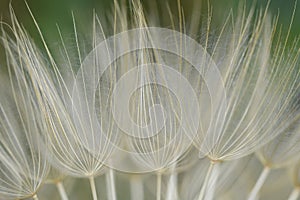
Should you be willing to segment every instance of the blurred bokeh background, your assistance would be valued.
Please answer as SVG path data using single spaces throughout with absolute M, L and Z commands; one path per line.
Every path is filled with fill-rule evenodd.
M 97 13 L 103 14 L 110 11 L 113 5 L 113 0 L 34 0 L 27 0 L 28 5 L 34 14 L 43 32 L 48 40 L 55 40 L 56 31 L 57 33 L 56 24 L 57 24 L 65 30 L 72 29 L 72 22 L 71 11 L 80 18 L 85 18 L 81 21 L 87 20 L 91 20 L 93 10 L 95 9 Z M 207 9 L 207 3 L 209 2 L 213 9 L 214 18 L 224 19 L 231 8 L 237 9 L 240 1 L 241 0 L 182 0 L 181 1 L 187 20 L 190 15 L 195 14 L 195 10 L 204 16 Z M 33 37 L 37 36 L 32 20 L 30 17 L 24 0 L 0 0 L 0 14 L 3 21 L 9 21 L 9 7 L 10 1 L 17 16 L 22 23 Z M 279 22 L 286 30 L 290 22 L 295 4 L 295 0 L 270 0 L 270 10 L 274 15 L 279 14 Z M 300 3 L 298 3 L 292 30 L 292 37 L 300 33 Z M 171 7 L 176 7 L 177 0 L 165 0 L 161 1 L 157 1 L 161 5 L 162 13 L 164 8 L 163 4 L 169 3 Z M 256 4 L 258 8 L 266 5 L 269 0 L 258 0 Z M 148 4 L 152 4 L 154 0 L 143 0 L 143 3 Z M 251 4 L 256 1 L 248 0 L 246 4 Z M 152 12 L 150 9 L 148 12 Z
M 89 30 L 85 24 L 92 21 L 93 10 L 103 19 L 107 14 L 112 13 L 113 9 L 114 0 L 26 0 L 29 6 L 36 19 L 50 48 L 54 48 L 59 42 L 59 35 L 57 29 L 57 24 L 66 37 L 74 35 L 72 16 L 72 11 L 76 19 L 76 26 L 78 26 L 79 34 L 89 34 Z M 190 19 L 193 15 L 200 15 L 204 23 L 207 19 L 207 13 L 208 3 L 213 12 L 213 19 L 217 28 L 221 28 L 222 23 L 229 13 L 231 9 L 236 12 L 240 9 L 239 4 L 245 1 L 235 0 L 181 0 L 181 4 L 185 15 L 187 25 Z M 26 6 L 25 0 L 0 0 L 0 12 L 1 22 L 10 23 L 10 4 L 20 22 L 26 29 L 37 45 L 41 47 L 41 41 L 36 28 Z M 294 9 L 296 0 L 245 0 L 248 8 L 255 2 L 257 10 L 265 7 L 270 1 L 269 10 L 274 17 L 279 16 L 279 23 L 285 35 L 290 25 Z M 174 18 L 178 15 L 177 0 L 141 0 L 144 5 L 145 11 L 153 15 L 160 13 L 168 17 L 166 6 L 168 4 L 172 10 Z M 298 2 L 292 25 L 291 33 L 288 42 L 292 43 L 293 39 L 299 35 L 300 31 L 300 3 Z M 2 65 L 0 72 L 5 68 L 5 57 L 4 50 L 0 48 L 0 60 Z M 154 7 L 159 7 L 159 11 L 155 12 Z M 121 2 L 125 2 L 129 0 L 116 0 Z M 165 17 L 157 17 L 161 19 Z

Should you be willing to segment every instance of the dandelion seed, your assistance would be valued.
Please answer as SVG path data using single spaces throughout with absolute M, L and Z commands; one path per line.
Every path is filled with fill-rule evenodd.
M 21 71 L 12 74 L 11 68 L 15 64 L 8 61 L 8 65 L 10 69 L 10 77 L 11 81 L 1 76 L 2 85 L 1 88 L 1 92 L 6 91 L 6 95 L 0 98 L 0 167 L 0 199 L 21 199 L 33 197 L 34 199 L 38 199 L 37 192 L 47 176 L 49 167 L 48 163 L 43 157 L 42 152 L 43 144 L 37 143 L 37 139 L 45 132 L 45 128 L 39 119 L 40 117 L 36 100 L 32 94 L 30 87 L 25 80 L 25 74 Z M 14 56 L 13 52 L 8 52 L 7 57 Z M 4 43 L 5 47 L 6 45 L 10 44 Z
M 79 116 L 79 112 L 74 100 L 71 95 L 72 93 L 71 89 L 67 87 L 67 83 L 63 80 L 58 68 L 47 47 L 46 47 L 51 64 L 54 69 L 53 75 L 47 70 L 47 65 L 41 57 L 39 52 L 19 24 L 11 9 L 12 16 L 13 30 L 14 36 L 18 39 L 15 41 L 6 37 L 6 42 L 18 47 L 20 51 L 15 51 L 15 55 L 9 57 L 15 70 L 20 70 L 27 73 L 38 101 L 37 103 L 41 113 L 41 120 L 46 124 L 47 132 L 44 136 L 45 140 L 49 141 L 49 145 L 45 150 L 52 153 L 46 157 L 52 165 L 63 173 L 78 177 L 88 177 L 91 183 L 94 199 L 97 199 L 96 189 L 94 183 L 94 177 L 103 172 L 103 161 L 109 157 L 113 147 L 108 145 L 106 137 L 112 137 L 109 135 L 105 136 L 101 135 L 101 132 L 95 123 L 94 119 L 90 118 L 88 108 L 84 107 L 86 114 Z M 7 45 L 6 48 L 7 51 L 12 51 L 11 47 Z M 75 77 L 70 67 L 70 77 Z
M 226 99 L 220 99 L 218 104 L 211 104 L 219 108 L 212 115 L 212 120 L 210 126 L 205 130 L 200 131 L 195 143 L 202 155 L 211 159 L 212 163 L 199 196 L 199 200 L 204 198 L 207 199 L 204 195 L 213 196 L 214 190 L 206 191 L 207 185 L 214 184 L 208 182 L 211 173 L 216 173 L 214 169 L 219 161 L 224 161 L 238 159 L 255 151 L 278 135 L 276 131 L 280 126 L 284 126 L 285 122 L 291 120 L 295 114 L 296 110 L 288 106 L 293 102 L 299 87 L 299 75 L 296 64 L 299 56 L 299 52 L 286 56 L 290 53 L 286 51 L 286 43 L 281 45 L 274 39 L 274 35 L 276 28 L 276 21 L 272 23 L 268 12 L 268 9 L 261 11 L 257 16 L 253 16 L 253 9 L 248 15 L 243 12 L 235 21 L 231 30 L 230 22 L 226 22 L 219 39 L 216 44 L 212 53 L 212 57 L 219 67 L 223 77 L 226 93 Z M 226 57 L 219 57 L 222 52 L 218 49 L 224 45 L 222 38 L 226 35 L 230 35 L 229 43 L 224 46 L 227 50 Z M 227 100 L 227 104 L 222 110 L 222 101 Z M 204 120 L 203 124 L 208 124 Z M 287 119 L 283 122 L 281 119 Z
M 298 146 L 300 141 L 299 138 L 299 122 L 295 121 L 296 122 L 286 122 L 285 125 L 286 127 L 283 128 L 283 132 L 281 133 L 274 139 L 257 152 L 257 154 L 264 166 L 264 169 L 259 178 L 250 195 L 255 196 L 257 195 L 264 182 L 269 174 L 270 170 L 275 169 L 282 168 L 292 164 L 298 160 L 299 160 L 299 152 L 300 150 Z

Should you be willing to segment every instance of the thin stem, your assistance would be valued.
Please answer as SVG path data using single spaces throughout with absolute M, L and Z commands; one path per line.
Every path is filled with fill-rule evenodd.
M 117 199 L 116 196 L 115 179 L 114 181 L 114 170 L 111 168 L 109 168 L 108 173 L 106 175 L 107 190 L 109 191 L 107 191 L 108 199 L 111 200 L 115 200 Z
M 178 199 L 177 188 L 177 173 L 175 169 L 176 169 L 176 163 L 172 168 L 171 174 L 168 182 L 167 191 L 167 195 L 166 200 L 176 200 Z
M 88 178 L 90 179 L 89 180 L 91 188 L 93 199 L 94 200 L 98 200 L 97 195 L 96 187 L 94 177 L 92 176 Z
M 157 183 L 156 196 L 156 200 L 161 200 L 161 188 L 162 176 L 160 172 L 158 172 L 157 175 Z
M 144 191 L 143 184 L 140 177 L 137 176 L 139 175 L 135 175 L 130 179 L 131 191 L 131 200 L 143 200 L 144 198 Z
M 212 172 L 214 166 L 214 162 L 211 162 L 206 175 L 205 179 L 203 184 L 199 195 L 198 200 L 203 200 L 206 192 L 208 183 Z
M 291 194 L 290 195 L 288 199 L 289 200 L 297 200 L 299 196 L 299 192 L 300 192 L 299 188 L 295 187 Z
M 64 185 L 63 186 L 62 182 L 58 182 L 57 181 L 56 186 L 59 192 L 60 196 L 62 200 L 68 200 L 67 194 L 65 190 Z
M 248 195 L 248 200 L 255 200 L 257 195 L 264 183 L 270 171 L 270 169 L 271 168 L 265 167 L 261 173 L 258 179 L 249 196 Z
M 38 200 L 38 197 L 36 193 L 32 198 L 35 200 Z
M 213 168 L 209 179 L 208 182 L 207 188 L 205 196 L 205 200 L 213 200 L 214 198 L 215 191 L 217 182 L 219 175 L 220 170 L 219 169 L 220 166 L 219 163 L 213 163 Z

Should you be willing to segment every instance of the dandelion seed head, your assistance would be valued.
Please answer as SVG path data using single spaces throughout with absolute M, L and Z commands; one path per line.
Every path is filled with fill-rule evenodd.
M 139 177 L 138 173 L 155 173 L 157 184 L 156 192 L 157 198 L 176 199 L 176 195 L 184 199 L 223 197 L 244 197 L 252 186 L 252 177 L 258 170 L 252 166 L 244 172 L 246 156 L 262 148 L 256 153 L 262 161 L 276 167 L 282 167 L 299 160 L 297 155 L 300 82 L 299 61 L 299 40 L 295 40 L 289 49 L 287 42 L 290 36 L 277 35 L 278 18 L 272 18 L 267 8 L 256 11 L 254 7 L 248 8 L 241 6 L 237 14 L 231 11 L 220 28 L 214 30 L 212 9 L 208 5 L 208 16 L 204 19 L 197 13 L 186 20 L 181 3 L 177 1 L 177 18 L 168 4 L 164 13 L 146 12 L 140 0 L 114 1 L 114 6 L 106 17 L 99 17 L 94 10 L 92 19 L 81 32 L 76 14 L 72 12 L 73 30 L 71 39 L 64 34 L 64 27 L 57 25 L 59 40 L 54 48 L 49 45 L 34 15 L 26 4 L 40 37 L 43 48 L 38 48 L 10 8 L 11 26 L 3 25 L 1 39 L 5 50 L 12 93 L 7 95 L 8 101 L 0 96 L 0 183 L 0 198 L 25 198 L 33 196 L 44 181 L 61 182 L 65 176 L 89 178 L 94 200 L 98 198 L 94 178 L 105 173 L 109 198 L 114 199 L 114 171 L 124 172 Z M 241 170 L 245 176 L 239 180 L 234 179 Z M 52 171 L 47 180 L 49 165 L 57 174 Z M 245 187 L 240 191 L 237 187 L 240 183 Z

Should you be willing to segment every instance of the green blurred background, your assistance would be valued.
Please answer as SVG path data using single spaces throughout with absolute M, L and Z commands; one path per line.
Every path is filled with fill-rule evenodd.
M 72 29 L 72 24 L 71 11 L 75 12 L 75 15 L 86 20 L 91 20 L 93 9 L 95 9 L 97 13 L 104 13 L 112 8 L 113 0 L 27 0 L 28 3 L 47 39 L 54 40 L 57 31 L 56 24 L 57 23 L 66 30 Z M 33 24 L 25 5 L 24 0 L 0 0 L 0 12 L 3 21 L 9 21 L 9 2 L 11 2 L 17 16 L 22 23 L 33 37 L 37 36 L 37 34 L 34 30 Z M 287 28 L 290 21 L 293 10 L 295 4 L 295 0 L 271 0 L 270 6 L 270 10 L 275 16 L 278 12 L 280 15 L 280 24 L 283 24 Z M 221 19 L 225 18 L 224 14 L 228 13 L 230 8 L 236 8 L 240 0 L 209 0 L 210 3 L 213 8 L 214 16 Z M 194 6 L 193 2 L 201 2 L 202 8 L 199 8 L 199 12 L 204 13 L 207 7 L 207 0 L 181 0 L 181 2 L 187 17 L 192 14 L 192 10 Z M 298 3 L 295 18 L 293 25 L 292 32 L 293 37 L 294 36 L 300 33 L 300 3 Z M 158 2 L 163 3 L 168 2 L 171 6 L 176 6 L 178 0 L 163 0 Z M 264 6 L 269 0 L 257 0 L 258 6 Z M 142 0 L 150 5 L 154 0 Z M 249 4 L 255 2 L 250 0 L 246 2 Z

